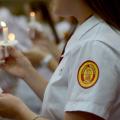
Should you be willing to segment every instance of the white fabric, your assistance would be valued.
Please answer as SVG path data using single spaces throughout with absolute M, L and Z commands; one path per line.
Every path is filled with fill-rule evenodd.
M 48 66 L 48 64 L 53 58 L 54 57 L 50 54 L 48 54 L 43 60 L 41 64 L 47 66 Z
M 120 72 L 120 36 L 118 31 L 116 31 L 110 27 L 103 21 L 93 16 L 80 26 L 79 26 L 74 34 L 68 43 L 65 52 L 64 57 L 54 74 L 50 81 L 45 93 L 44 100 L 42 108 L 41 116 L 46 117 L 50 120 L 63 120 L 65 110 L 66 111 L 83 111 L 87 112 L 92 113 L 105 119 L 106 120 L 119 120 L 120 118 L 120 93 L 119 91 L 120 87 L 120 82 L 119 78 Z M 77 79 L 77 75 L 79 67 L 87 60 L 89 60 L 93 61 L 98 65 L 100 73 L 99 76 L 97 83 L 92 87 L 87 89 L 82 88 L 79 84 Z
M 64 40 L 65 36 L 65 34 L 69 32 L 71 28 L 71 24 L 67 21 L 63 21 L 56 24 L 56 29 L 61 40 Z

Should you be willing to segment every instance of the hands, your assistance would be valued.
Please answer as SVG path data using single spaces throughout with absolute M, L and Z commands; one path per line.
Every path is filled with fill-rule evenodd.
M 0 94 L 0 116 L 2 117 L 14 119 L 19 120 L 29 120 L 35 118 L 36 114 L 29 110 L 29 108 L 18 98 L 12 95 L 8 94 Z
M 0 60 L 1 60 L 5 59 L 5 63 L 1 65 L 0 64 L 0 68 L 2 68 L 6 71 L 13 75 L 21 78 L 25 80 L 25 81 L 35 92 L 39 97 L 40 95 L 41 100 L 42 98 L 43 100 L 44 92 L 48 83 L 47 79 L 46 81 L 42 76 L 41 77 L 33 67 L 27 58 L 20 52 L 16 50 L 16 49 L 12 47 L 8 47 L 8 49 L 7 47 L 9 55 L 6 59 L 4 56 L 4 50 L 5 49 L 1 50 L 0 51 L 3 55 L 0 54 L 1 56 L 0 55 Z
M 33 43 L 39 41 L 37 40 L 45 39 L 46 38 L 42 31 L 40 32 L 35 29 L 30 29 L 28 33 L 30 38 L 31 39 Z
M 33 45 L 41 49 L 41 46 L 43 49 L 43 47 L 48 51 L 58 60 L 59 60 L 61 53 L 61 52 L 58 47 L 55 43 L 54 41 L 49 40 L 49 38 L 45 36 L 43 32 L 40 32 L 34 29 L 32 29 L 29 31 L 29 35 L 32 41 Z
M 34 67 L 39 67 L 43 60 L 49 53 L 48 51 L 41 47 L 40 49 L 36 47 L 30 50 L 30 51 L 22 53 L 31 61 L 31 62 Z
M 9 56 L 6 58 L 5 58 L 4 53 L 4 48 L 2 48 L 1 53 L 2 55 L 0 56 L 0 60 L 4 60 L 5 59 L 5 63 L 0 65 L 0 68 L 2 68 L 9 73 L 13 75 L 24 79 L 26 76 L 30 74 L 31 73 L 29 73 L 31 69 L 33 69 L 32 65 L 31 64 L 27 58 L 20 52 L 16 50 L 16 49 L 12 47 L 8 47 L 7 49 Z
M 0 94 L 0 115 L 1 117 L 12 118 L 17 118 L 15 117 L 20 116 L 18 115 L 21 108 L 24 109 L 21 107 L 25 106 L 21 101 L 20 99 L 9 94 Z
M 57 59 L 55 60 L 59 60 L 61 53 L 61 52 L 58 47 L 54 42 L 47 39 L 44 39 L 40 40 L 34 41 L 34 45 L 38 47 L 40 50 L 44 48 L 44 50 L 49 51 L 49 53 L 50 53 Z

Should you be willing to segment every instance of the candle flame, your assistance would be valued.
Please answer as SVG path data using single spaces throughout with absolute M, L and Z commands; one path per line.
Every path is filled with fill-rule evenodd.
M 1 21 L 0 24 L 2 27 L 6 27 L 7 26 L 5 22 L 3 21 Z
M 13 33 L 9 33 L 8 38 L 8 39 L 12 41 L 15 40 L 15 34 Z
M 35 12 L 31 12 L 30 15 L 30 16 L 34 17 L 35 16 Z

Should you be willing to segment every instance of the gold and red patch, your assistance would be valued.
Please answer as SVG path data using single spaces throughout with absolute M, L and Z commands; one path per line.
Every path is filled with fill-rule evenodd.
M 99 77 L 99 70 L 98 66 L 95 62 L 89 60 L 85 62 L 80 66 L 80 67 L 78 71 L 78 76 L 77 74 L 78 81 L 81 87 L 82 87 L 86 89 L 91 87 L 95 85 Z

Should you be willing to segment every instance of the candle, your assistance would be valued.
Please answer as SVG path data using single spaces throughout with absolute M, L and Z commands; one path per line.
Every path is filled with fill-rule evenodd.
M 6 43 L 8 42 L 8 27 L 3 27 L 3 37 Z
M 4 93 L 3 92 L 2 88 L 0 88 L 0 94 Z
M 0 45 L 5 46 L 12 46 L 10 45 L 15 46 L 18 42 L 19 41 L 15 40 L 15 34 L 13 33 L 8 33 L 8 28 L 5 22 L 3 21 L 1 21 L 0 24 L 3 30 L 3 39 L 4 40 L 0 41 Z
M 3 36 L 4 44 L 8 44 L 8 28 L 5 22 L 3 21 L 1 21 L 1 25 L 3 29 Z M 5 50 L 5 54 L 4 52 L 6 58 L 7 57 L 9 56 L 8 53 L 6 46 L 4 50 Z
M 35 12 L 30 12 L 30 21 L 33 22 L 36 20 Z

